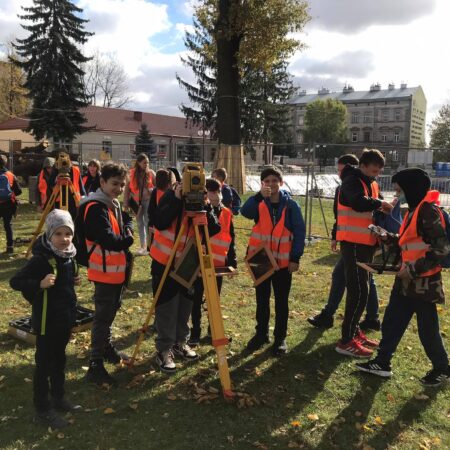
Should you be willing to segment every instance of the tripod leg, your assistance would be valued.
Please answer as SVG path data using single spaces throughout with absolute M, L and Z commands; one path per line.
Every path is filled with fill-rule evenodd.
M 228 364 L 226 354 L 226 347 L 228 340 L 225 336 L 223 322 L 220 305 L 220 300 L 211 249 L 208 230 L 206 225 L 202 225 L 205 239 L 206 252 L 204 255 L 203 251 L 200 230 L 198 225 L 194 223 L 197 250 L 198 250 L 201 271 L 204 290 L 208 308 L 209 321 L 211 329 L 212 343 L 215 348 L 218 362 L 219 374 L 223 392 L 224 398 L 232 398 L 234 395 L 231 388 L 231 382 Z
M 139 335 L 132 355 L 128 364 L 131 367 L 133 367 L 135 360 L 143 341 L 151 319 L 154 314 L 156 305 L 160 296 L 166 279 L 168 275 L 172 265 L 173 260 L 174 260 L 179 243 L 184 233 L 187 224 L 182 223 L 170 255 L 169 260 L 166 266 L 156 292 L 154 296 L 148 312 L 144 323 L 142 327 L 139 331 Z
M 55 201 L 57 196 L 59 192 L 59 186 L 55 186 L 50 197 L 47 202 L 44 210 L 42 213 L 38 226 L 33 234 L 33 237 L 30 243 L 26 253 L 26 257 L 28 257 L 35 242 L 43 227 L 46 218 L 48 214 L 54 207 Z
M 318 194 L 318 198 L 321 211 L 327 236 L 327 237 L 329 236 L 329 232 L 327 224 L 323 206 L 321 195 L 320 195 L 317 183 L 316 177 L 314 176 L 315 187 Z

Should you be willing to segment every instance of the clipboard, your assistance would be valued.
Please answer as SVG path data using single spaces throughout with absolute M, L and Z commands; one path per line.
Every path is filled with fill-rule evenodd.
M 185 248 L 176 262 L 173 271 L 168 275 L 180 284 L 188 289 L 190 289 L 198 276 L 200 269 L 200 262 L 198 256 L 198 252 L 193 238 L 190 238 L 187 242 Z
M 280 269 L 269 247 L 265 244 L 260 244 L 255 251 L 254 251 L 245 258 L 245 263 L 256 288 L 260 284 L 268 278 L 273 275 L 275 271 Z

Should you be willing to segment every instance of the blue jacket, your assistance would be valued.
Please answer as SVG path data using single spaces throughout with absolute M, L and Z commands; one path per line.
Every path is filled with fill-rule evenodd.
M 301 256 L 303 255 L 305 243 L 306 229 L 300 207 L 290 196 L 288 192 L 280 189 L 280 200 L 279 207 L 277 211 L 276 222 L 280 220 L 283 208 L 287 205 L 288 210 L 286 214 L 285 223 L 286 228 L 293 233 L 293 238 L 291 254 L 290 258 L 291 262 L 298 263 Z M 252 219 L 257 223 L 259 219 L 259 203 L 265 200 L 272 217 L 273 215 L 270 199 L 263 199 L 262 195 L 258 193 L 247 200 L 241 208 L 240 212 L 245 218 Z

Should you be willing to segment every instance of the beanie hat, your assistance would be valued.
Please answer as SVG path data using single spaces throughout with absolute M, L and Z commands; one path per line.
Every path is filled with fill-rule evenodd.
M 47 239 L 50 239 L 57 229 L 64 226 L 68 227 L 74 235 L 74 224 L 71 216 L 68 211 L 57 209 L 53 209 L 47 216 L 45 221 L 46 229 L 46 235 Z
M 392 178 L 392 183 L 397 183 L 405 194 L 406 200 L 410 209 L 414 209 L 423 199 L 431 187 L 431 180 L 427 172 L 419 168 L 409 168 L 398 172 Z

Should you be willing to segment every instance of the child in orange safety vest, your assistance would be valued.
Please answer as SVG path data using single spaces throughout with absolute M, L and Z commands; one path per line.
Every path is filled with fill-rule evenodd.
M 270 302 L 271 288 L 273 287 L 275 299 L 275 317 L 274 340 L 271 352 L 276 356 L 281 356 L 287 352 L 286 336 L 289 311 L 288 302 L 293 273 L 299 270 L 299 261 L 304 249 L 306 230 L 299 205 L 292 199 L 288 192 L 280 189 L 283 184 L 282 173 L 276 167 L 270 167 L 263 170 L 260 177 L 262 185 L 260 192 L 248 199 L 241 208 L 241 214 L 248 219 L 253 219 L 255 223 L 248 244 L 248 254 L 253 253 L 262 243 L 270 248 L 279 268 L 273 275 L 265 280 L 256 287 L 256 335 L 247 343 L 247 349 L 253 352 L 270 342 L 269 337 Z
M 221 231 L 210 239 L 211 248 L 213 255 L 215 268 L 230 266 L 237 269 L 237 262 L 235 244 L 235 237 L 233 221 L 233 212 L 222 204 L 221 183 L 214 179 L 206 179 L 206 187 L 208 199 L 211 206 L 220 223 Z M 191 317 L 192 325 L 188 344 L 193 347 L 199 345 L 201 333 L 201 322 L 203 298 L 204 290 L 202 280 L 198 279 L 194 286 L 194 291 L 192 313 Z M 221 291 L 223 277 L 216 276 L 219 295 Z

